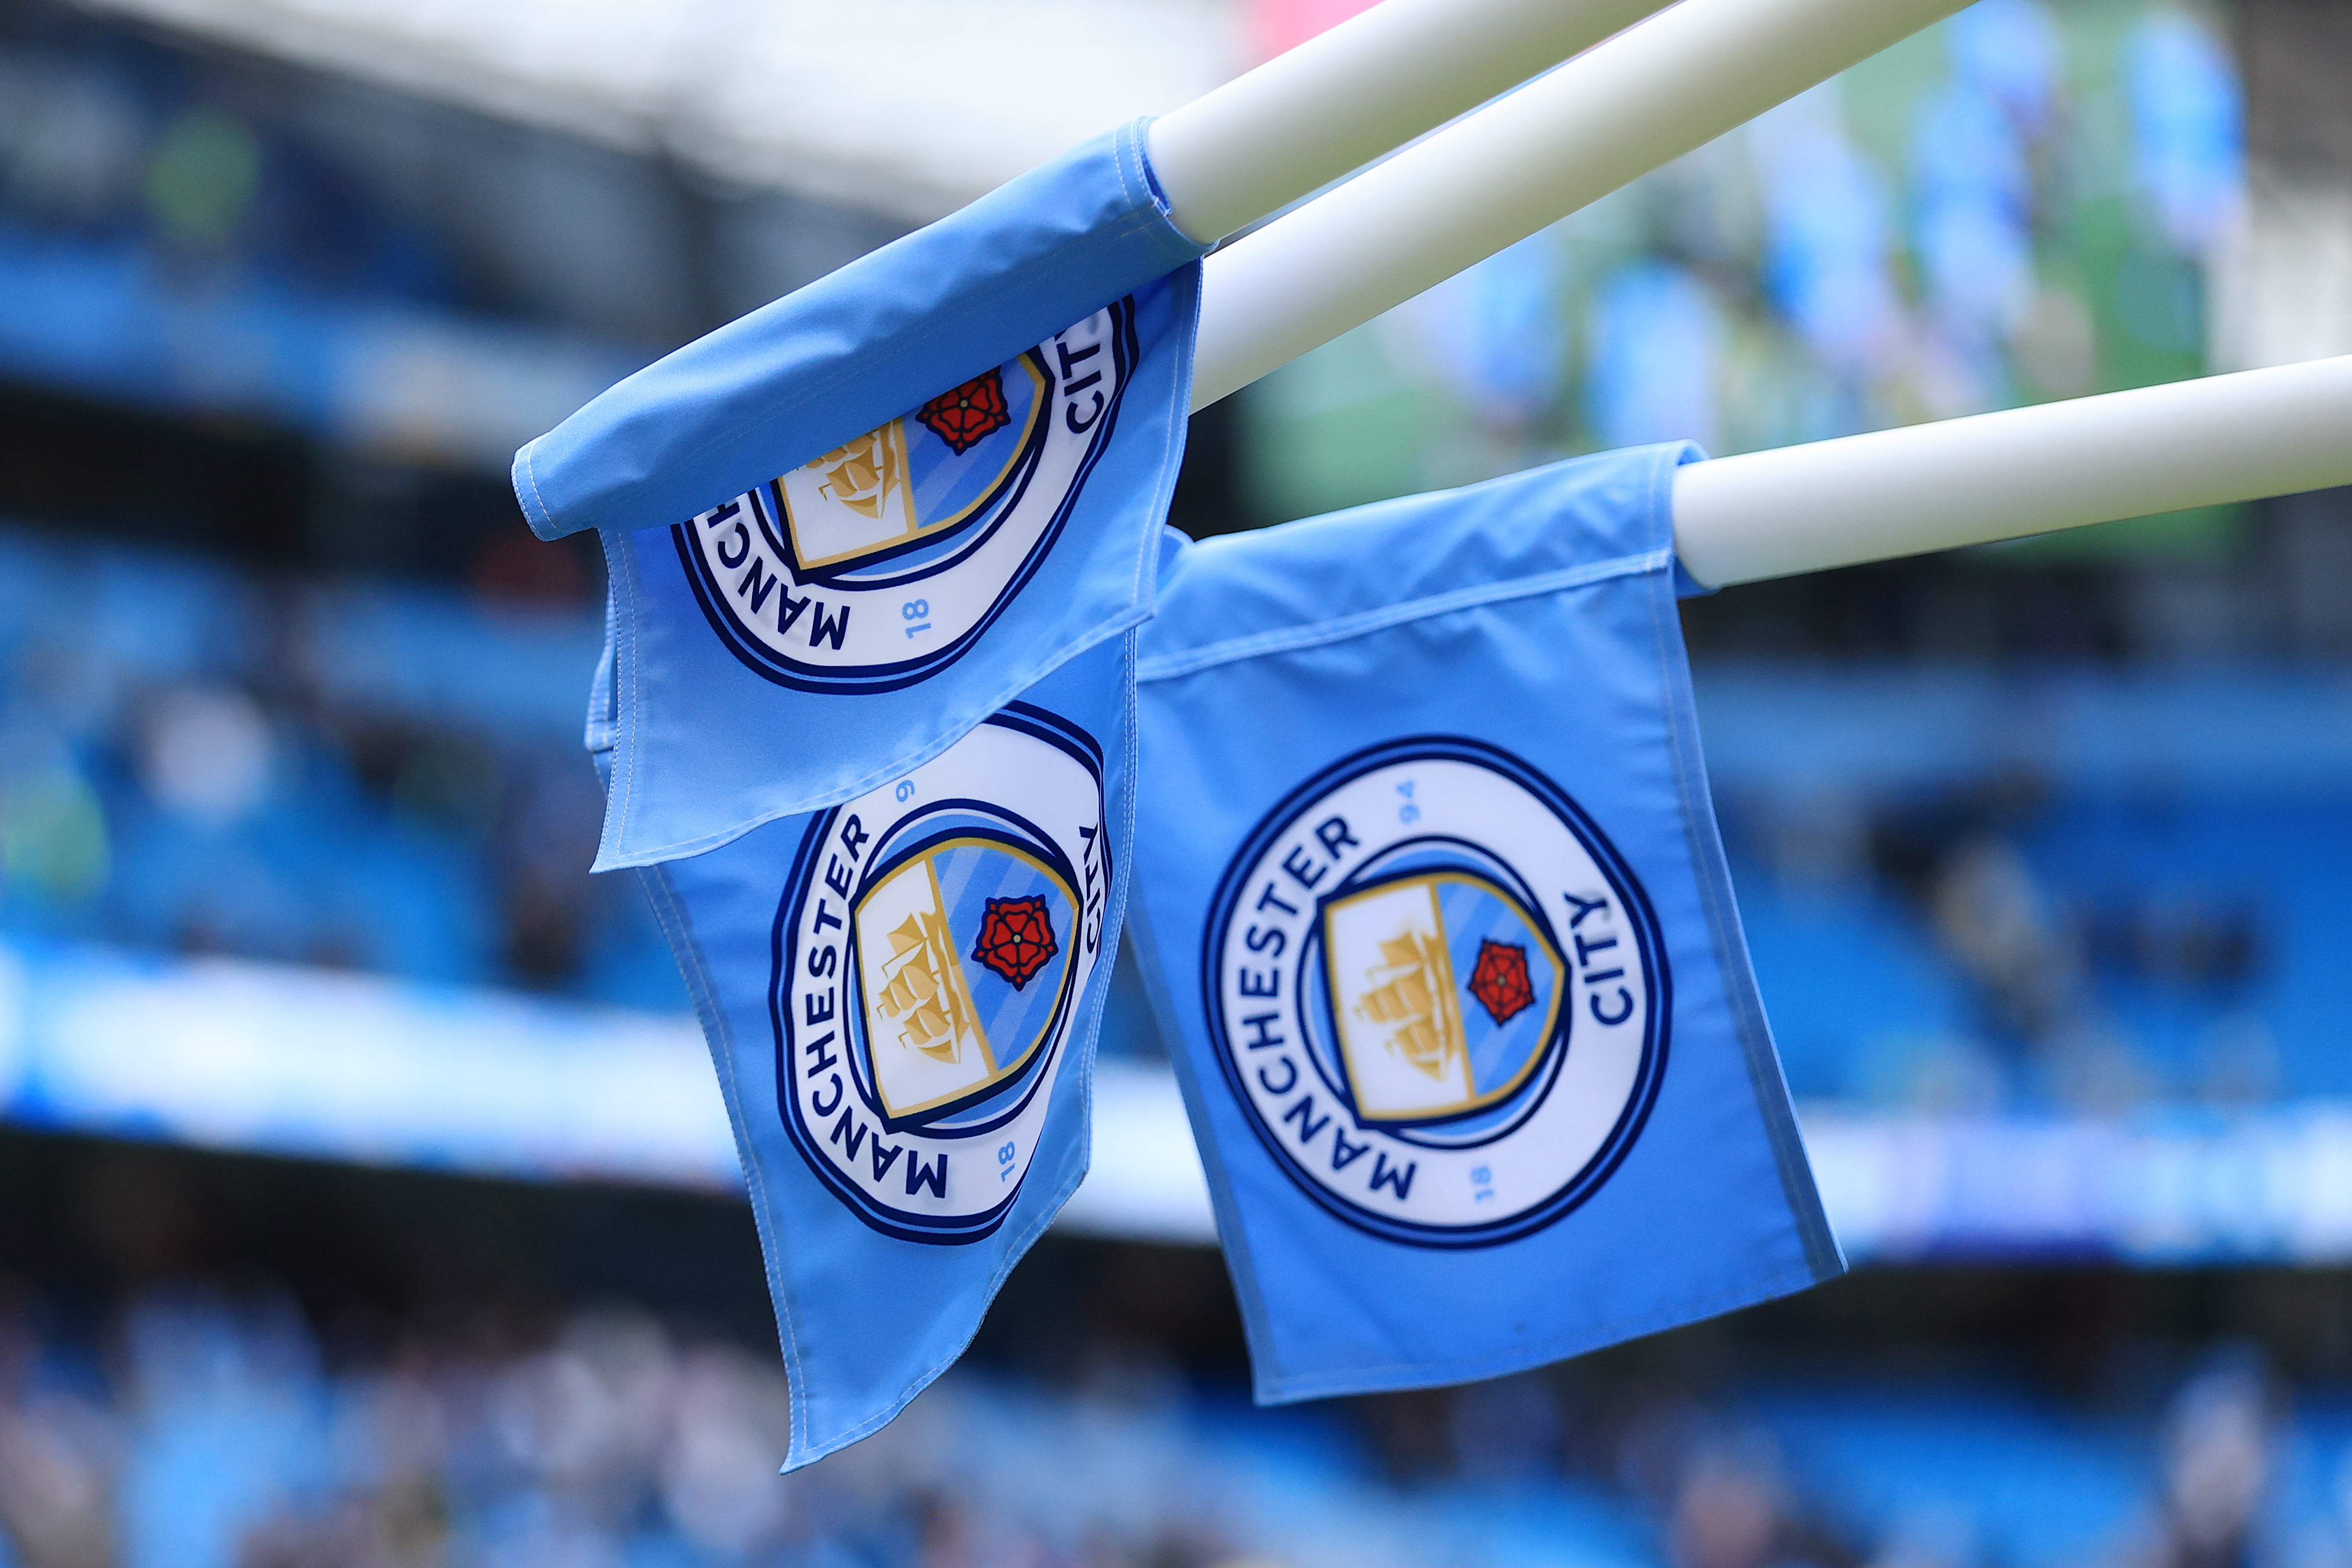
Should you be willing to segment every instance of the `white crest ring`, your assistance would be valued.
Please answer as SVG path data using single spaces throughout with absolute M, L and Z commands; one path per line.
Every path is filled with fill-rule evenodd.
M 1268 812 L 1232 859 L 1212 902 L 1202 953 L 1202 1000 L 1218 1067 L 1263 1145 L 1295 1184 L 1337 1218 L 1390 1240 L 1440 1248 L 1495 1245 L 1552 1225 L 1599 1190 L 1639 1136 L 1664 1075 L 1672 991 L 1658 921 L 1633 870 L 1578 804 L 1532 765 L 1496 747 L 1462 738 L 1427 735 L 1373 746 L 1327 767 Z

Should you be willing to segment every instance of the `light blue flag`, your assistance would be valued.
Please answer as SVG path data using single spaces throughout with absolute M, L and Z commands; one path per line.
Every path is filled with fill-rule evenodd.
M 613 589 L 613 749 L 599 870 L 698 854 L 765 822 L 828 805 L 901 778 L 1066 662 L 1150 615 L 1158 536 L 1183 449 L 1201 247 L 1176 229 L 1150 177 L 1139 121 L 1004 186 L 970 206 L 676 353 L 618 384 L 516 455 L 514 486 L 535 531 L 549 538 L 593 525 L 602 531 Z
M 1003 1278 L 1059 1210 L 1087 1170 L 1094 1045 L 1126 894 L 1132 818 L 1132 633 L 1085 652 L 925 763 L 828 810 L 766 823 L 716 850 L 640 870 L 694 999 L 732 1120 L 761 1241 L 793 1398 L 787 1469 L 809 1463 L 881 1427 L 962 1352 Z M 609 683 L 601 674 L 589 744 L 606 757 L 613 712 Z
M 1843 1268 L 1819 1205 L 1750 971 L 1707 794 L 1677 616 L 1670 505 L 1672 470 L 1696 449 L 1664 446 L 1581 459 L 1454 492 L 1411 499 L 1192 546 L 1171 565 L 1139 662 L 1142 764 L 1133 937 L 1185 1090 L 1265 1403 L 1500 1375 L 1803 1288 Z

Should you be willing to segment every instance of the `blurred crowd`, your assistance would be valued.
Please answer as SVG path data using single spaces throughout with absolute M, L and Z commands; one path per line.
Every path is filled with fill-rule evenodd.
M 2288 1385 L 2244 1349 L 2221 1349 L 2120 1405 L 1951 1377 L 1593 1394 L 1573 1369 L 1457 1390 L 1259 1413 L 1143 1349 L 1070 1346 L 1053 1373 L 969 1368 L 922 1396 L 898 1424 L 825 1462 L 777 1476 L 793 1414 L 774 1345 L 746 1343 L 624 1305 L 315 1323 L 287 1293 L 216 1278 L 91 1303 L 0 1289 L 0 1568 L 2317 1568 L 2352 1563 L 2352 1399 Z M 1350 335 L 1253 391 L 1238 420 L 1237 523 L 1463 481 L 1579 449 L 1686 437 L 1724 453 L 2233 364 L 2245 152 L 2239 79 L 2221 17 L 2174 0 L 1990 0 Z M 98 500 L 76 495 L 47 531 L 0 529 L 0 939 L 348 966 L 428 983 L 503 987 L 679 1011 L 683 989 L 634 885 L 588 877 L 602 808 L 579 718 L 599 635 L 594 583 L 502 514 L 438 586 L 351 581 L 69 538 L 53 525 Z M 2163 770 L 2096 788 L 2055 769 L 1923 763 L 1900 788 L 1822 763 L 1825 715 L 1858 694 L 1773 667 L 1707 713 L 1711 760 L 1758 966 L 1792 1085 L 1806 1099 L 1953 1112 L 2212 1105 L 2350 1093 L 2352 917 L 2330 868 L 2352 854 L 2341 780 L 2316 745 L 2276 748 L 2269 793 L 2184 784 Z M 371 529 L 351 500 L 374 479 L 407 485 L 399 463 L 477 461 L 465 442 L 331 448 L 357 423 L 301 425 L 301 399 L 326 395 L 310 301 L 494 317 L 645 347 L 675 342 L 887 238 L 890 223 L 688 185 L 660 160 L 467 120 L 296 72 L 184 48 L 41 3 L 0 9 L 0 264 L 81 300 L 168 299 L 178 335 L 61 306 L 0 320 L 0 370 L 14 384 L 157 404 L 134 350 L 166 336 L 185 395 L 161 400 L 329 440 L 307 527 Z M 1925 601 L 1872 602 L 1877 578 L 1836 610 L 1903 626 L 1903 653 L 1949 648 L 1986 660 L 2127 654 L 2341 656 L 2346 534 L 2335 513 L 2255 562 L 2246 516 L 2208 513 L 2128 536 L 2192 570 L 2124 582 L 2133 631 L 2112 647 L 2084 616 L 1955 628 Z M 2183 736 L 2172 755 L 2203 763 L 2269 687 L 2179 684 L 2105 737 Z M 1828 614 L 1722 638 L 1735 652 L 1846 646 Z M 1885 668 L 1895 705 L 1923 712 L 1943 700 L 1943 676 Z M 1742 773 L 1727 719 L 1766 715 L 1771 765 Z M 2306 694 L 2279 700 L 2324 736 L 2341 710 Z M 1903 766 L 1903 725 L 1869 736 L 1872 764 Z M 242 289 L 286 306 L 239 332 Z M 300 385 L 257 399 L 260 358 Z
M 0 929 L 32 937 L 92 939 L 138 948 L 362 968 L 420 980 L 513 986 L 650 1006 L 683 1006 L 683 994 L 658 932 L 628 879 L 588 878 L 604 802 L 579 749 L 577 708 L 597 650 L 597 617 L 577 599 L 551 604 L 481 592 L 327 583 L 244 572 L 218 563 L 5 533 L 0 537 Z
M 36 13 L 0 26 L 0 223 L 88 241 L 138 240 L 188 268 L 228 269 L 339 293 L 454 304 L 464 297 L 464 280 L 442 237 L 364 182 L 329 141 L 283 115 L 258 114 L 181 57 L 132 36 L 112 36 Z
M 793 1412 L 774 1352 L 681 1332 L 638 1309 L 605 1305 L 533 1328 L 493 1315 L 396 1325 L 364 1350 L 326 1353 L 299 1310 L 272 1289 L 214 1285 L 135 1293 L 95 1340 L 68 1333 L 21 1292 L 0 1316 L 0 1559 L 17 1568 L 743 1568 L 757 1564 L 1061 1568 L 1572 1563 L 1677 1568 L 2313 1568 L 2352 1561 L 2352 1430 L 2339 1404 L 2298 1408 L 2246 1351 L 2216 1352 L 2147 1417 L 2093 1416 L 1953 1383 L 1897 1396 L 1855 1384 L 1594 1402 L 1544 1376 L 1295 1411 L 1254 1411 L 1149 1359 L 1071 1353 L 1059 1383 L 969 1369 L 952 1374 L 880 1435 L 790 1477 L 776 1474 Z
M 1279 516 L 1510 470 L 1558 453 L 1687 438 L 1717 455 L 2198 374 L 2230 347 L 2208 342 L 2243 210 L 2244 110 L 2222 16 L 2193 6 L 2128 0 L 1980 0 L 1954 17 L 1491 259 L 1265 384 L 1252 409 L 1251 476 L 1262 504 Z
M 1778 802 L 1733 790 L 1719 797 L 1758 970 L 1791 1083 L 1805 1097 L 1967 1113 L 2033 1104 L 2105 1114 L 2153 1104 L 2230 1109 L 2352 1089 L 2326 1020 L 2343 1004 L 2336 955 L 2352 949 L 2352 918 L 2331 895 L 2328 871 L 2352 846 L 2337 826 L 2342 780 L 2279 780 L 2272 787 L 2189 788 L 2159 774 L 2117 785 L 2073 790 L 2043 774 L 1957 778 L 1862 799 L 1844 792 Z
M 1749 939 L 1790 1082 L 1801 1098 L 1962 1112 L 2035 1105 L 2107 1112 L 2149 1104 L 2236 1106 L 2352 1092 L 2352 1065 L 2329 1046 L 2352 1021 L 2337 973 L 2352 947 L 2352 919 L 2327 868 L 2352 852 L 2352 753 L 2325 742 L 2347 699 L 2326 677 L 2245 671 L 2180 679 L 2078 671 L 2064 679 L 1927 665 L 1848 677 L 1819 669 L 1718 661 L 1697 672 L 1710 763 Z M 341 966 L 420 981 L 513 988 L 656 1009 L 683 1009 L 682 985 L 631 879 L 588 876 L 604 802 L 579 747 L 581 705 L 602 633 L 586 583 L 530 575 L 556 553 L 521 538 L 486 552 L 473 584 L 430 585 L 254 571 L 223 562 L 0 528 L 0 938 Z M 1150 1045 L 1116 1033 L 1110 1052 Z

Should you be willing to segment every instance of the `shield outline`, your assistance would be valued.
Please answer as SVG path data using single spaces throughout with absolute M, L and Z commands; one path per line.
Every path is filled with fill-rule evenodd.
M 1460 735 L 1417 733 L 1362 746 L 1314 772 L 1268 807 L 1225 864 L 1202 926 L 1196 969 L 1199 1002 L 1209 1028 L 1218 1075 L 1244 1110 L 1244 1120 L 1265 1152 L 1323 1213 L 1369 1236 L 1434 1250 L 1474 1249 L 1501 1245 L 1543 1230 L 1580 1207 L 1612 1178 L 1639 1140 L 1655 1104 L 1672 1052 L 1675 978 L 1659 921 L 1644 889 L 1614 845 L 1573 796 L 1533 765 L 1493 742 Z M 1586 1163 L 1540 1204 L 1500 1220 L 1471 1225 L 1428 1223 L 1384 1215 L 1349 1202 L 1319 1183 L 1250 1103 L 1250 1090 L 1234 1051 L 1236 1035 L 1226 1015 L 1219 977 L 1247 870 L 1321 798 L 1366 773 L 1421 758 L 1462 762 L 1496 772 L 1531 793 L 1570 829 L 1629 916 L 1642 973 L 1652 990 L 1640 1075 L 1606 1141 Z
M 919 842 L 874 869 L 862 882 L 850 910 L 851 933 L 845 946 L 845 978 L 855 984 L 862 1085 L 877 1115 L 891 1131 L 938 1120 L 986 1098 L 1023 1072 L 1057 1026 L 1070 1001 L 1071 982 L 1078 967 L 1066 941 L 1058 955 L 1064 968 L 1053 1000 L 1036 1034 L 1008 1059 L 1001 1058 L 983 1025 L 975 1016 L 972 1029 L 990 1072 L 982 1080 L 930 1100 L 899 1109 L 885 1097 L 874 1058 L 877 1026 L 866 989 L 864 911 L 871 897 L 919 859 L 937 891 L 936 857 L 960 847 L 976 847 L 1009 855 L 1035 869 L 1066 900 L 1074 924 L 1083 906 L 1067 879 L 1032 850 L 1009 838 L 965 829 Z M 959 969 L 956 986 L 969 997 L 970 978 L 960 932 L 949 952 Z
M 866 667 L 830 667 L 805 663 L 742 626 L 695 537 L 695 519 L 670 525 L 671 542 L 692 595 L 715 635 L 741 665 L 762 679 L 792 689 L 824 693 L 897 691 L 917 684 L 964 657 L 1036 574 L 1066 524 L 1089 477 L 1112 438 L 1127 394 L 1142 362 L 1134 295 L 1104 307 L 1111 321 L 1108 336 L 1118 378 L 1073 478 L 1055 505 L 1049 522 L 980 618 L 952 642 L 925 654 Z M 1034 431 L 1003 505 L 985 510 L 976 531 L 969 531 L 956 548 L 894 576 L 866 577 L 810 574 L 800 585 L 822 584 L 836 592 L 877 592 L 901 588 L 954 570 L 992 537 L 1006 517 L 1021 506 L 1038 458 L 1050 438 L 1050 426 L 1042 425 Z M 777 531 L 772 484 L 762 483 L 745 492 L 756 528 L 782 562 L 791 563 L 790 549 Z M 1050 343 L 1031 351 L 1029 357 L 1051 378 L 1043 353 Z M 919 552 L 929 540 L 898 548 Z M 1004 711 L 1026 710 L 1024 704 L 1013 703 Z
M 1052 383 L 1034 350 L 996 369 L 1004 372 L 1016 365 L 1029 376 L 1035 390 L 1026 419 L 1013 431 L 1007 458 L 974 500 L 950 515 L 929 521 L 917 517 L 912 531 L 898 537 L 823 556 L 805 555 L 783 483 L 790 474 L 774 476 L 763 489 L 783 526 L 779 542 L 801 576 L 850 563 L 882 559 L 929 542 L 950 531 L 993 503 L 1027 456 L 1037 427 L 1052 400 Z M 882 435 L 904 458 L 911 441 L 905 429 L 912 413 L 896 417 L 871 434 Z M 800 467 L 807 469 L 822 463 L 833 454 L 829 452 Z M 906 500 L 910 516 L 914 514 L 911 492 Z M 990 440 L 1009 431 L 992 432 Z
M 1517 897 L 1492 879 L 1468 868 L 1449 867 L 1433 869 L 1412 869 L 1379 876 L 1334 890 L 1318 900 L 1316 931 L 1321 948 L 1325 986 L 1325 1016 L 1352 1110 L 1362 1124 L 1400 1128 L 1442 1123 L 1479 1112 L 1515 1095 L 1548 1055 L 1560 1028 L 1563 1009 L 1571 983 L 1570 969 L 1550 933 Z M 1496 897 L 1519 921 L 1552 970 L 1554 981 L 1546 1017 L 1534 1043 L 1508 1081 L 1481 1095 L 1475 1089 L 1468 1099 L 1444 1108 L 1399 1116 L 1367 1112 L 1357 1095 L 1352 1047 L 1340 1004 L 1341 989 L 1335 945 L 1329 937 L 1332 910 L 1409 881 L 1431 886 L 1435 905 L 1435 885 L 1454 881 Z M 1455 989 L 1466 994 L 1466 984 L 1456 981 Z M 1443 904 L 1437 904 L 1442 937 Z

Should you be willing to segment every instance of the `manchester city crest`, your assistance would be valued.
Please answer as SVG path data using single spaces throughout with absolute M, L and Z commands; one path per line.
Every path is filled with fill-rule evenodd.
M 1015 703 L 902 779 L 812 819 L 778 914 L 773 985 L 780 1108 L 788 1133 L 821 1179 L 870 1226 L 906 1239 L 952 1244 L 981 1239 L 1002 1223 L 1034 1159 L 1078 1004 L 1100 952 L 1110 874 L 1100 752 L 1089 735 L 1044 710 Z
M 814 691 L 887 691 L 923 679 L 961 657 L 1045 560 L 1109 435 L 1138 355 L 1134 304 L 1121 300 L 1018 358 L 940 394 L 918 408 L 672 530 L 680 560 L 707 619 L 741 662 L 779 684 Z
M 1433 1247 L 1482 1246 L 1516 1238 L 1559 1219 L 1604 1183 L 1638 1134 L 1661 1080 L 1666 1054 L 1670 986 L 1656 920 L 1638 882 L 1602 833 L 1561 789 L 1520 759 L 1478 742 L 1434 736 L 1391 742 L 1347 758 L 1300 787 L 1261 822 L 1229 867 L 1212 908 L 1203 947 L 1203 999 L 1223 1075 L 1276 1163 L 1316 1201 L 1345 1221 L 1392 1240 Z

